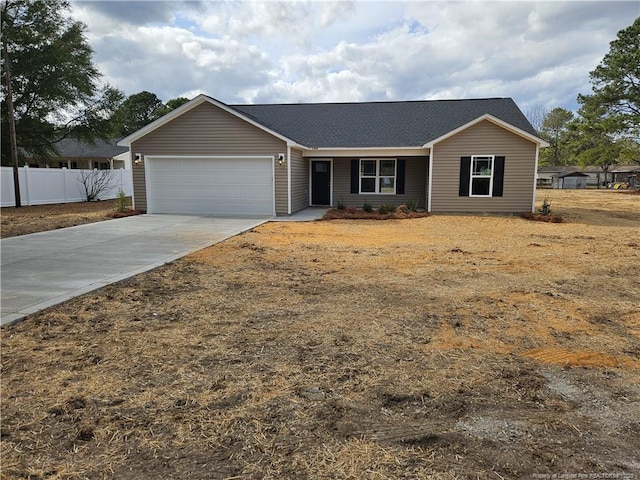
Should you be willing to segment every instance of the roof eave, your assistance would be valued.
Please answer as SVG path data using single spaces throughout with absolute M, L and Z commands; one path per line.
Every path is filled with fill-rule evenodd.
M 408 150 L 423 149 L 427 148 L 423 145 L 418 145 L 416 146 L 388 146 L 372 147 L 374 146 L 366 147 L 343 147 L 339 146 L 333 147 L 317 147 L 309 148 L 309 150 L 317 151 L 330 150 Z

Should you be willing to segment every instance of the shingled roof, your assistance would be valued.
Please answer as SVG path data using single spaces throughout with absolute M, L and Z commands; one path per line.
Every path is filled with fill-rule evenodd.
M 485 114 L 489 114 L 532 135 L 538 136 L 532 126 L 511 98 L 489 98 L 483 99 L 387 102 L 283 104 L 227 105 L 232 109 L 268 128 L 302 145 L 313 148 L 416 147 L 420 147 Z
M 59 158 L 111 158 L 128 151 L 128 147 L 122 147 L 117 145 L 117 140 L 103 141 L 105 140 L 95 140 L 95 146 L 75 139 L 67 138 L 56 143 L 55 147 L 59 154 Z

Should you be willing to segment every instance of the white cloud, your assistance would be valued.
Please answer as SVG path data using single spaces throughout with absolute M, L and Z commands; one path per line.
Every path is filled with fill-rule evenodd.
M 131 94 L 145 89 L 165 99 L 201 91 L 227 102 L 363 101 L 372 100 L 513 96 L 523 109 L 537 105 L 575 107 L 576 94 L 589 92 L 588 74 L 608 51 L 610 41 L 639 14 L 636 2 L 370 2 L 125 2 L 103 2 L 74 3 L 75 15 L 89 26 L 89 39 L 96 52 L 97 65 L 111 83 Z

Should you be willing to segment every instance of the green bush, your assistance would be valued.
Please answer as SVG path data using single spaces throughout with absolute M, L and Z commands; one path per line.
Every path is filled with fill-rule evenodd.
M 123 190 L 119 190 L 117 195 L 116 202 L 116 211 L 119 212 L 125 212 L 128 208 L 127 202 L 127 198 L 126 194 Z
M 408 210 L 412 212 L 416 212 L 418 207 L 418 200 L 416 199 L 412 199 L 407 202 L 406 201 L 406 206 L 408 209 Z
M 364 202 L 363 207 L 362 207 L 364 212 L 370 213 L 373 211 L 373 207 L 371 203 L 367 202 Z
M 338 199 L 337 202 L 336 208 L 339 210 L 344 210 L 346 209 L 346 205 L 342 199 Z
M 391 204 L 382 204 L 378 209 L 378 213 L 382 214 L 393 213 L 395 212 L 397 207 L 395 205 Z

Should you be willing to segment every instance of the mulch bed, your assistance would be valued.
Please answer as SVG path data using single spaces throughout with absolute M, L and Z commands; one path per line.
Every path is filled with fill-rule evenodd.
M 547 215 L 539 213 L 523 212 L 520 216 L 525 219 L 535 221 L 551 223 L 563 223 L 563 217 L 560 215 L 554 214 L 556 215 L 550 215 L 552 214 Z
M 397 208 L 394 212 L 381 213 L 378 211 L 373 211 L 369 212 L 353 207 L 348 207 L 344 209 L 335 208 L 328 211 L 322 218 L 322 220 L 349 219 L 382 220 L 417 218 L 421 218 L 431 216 L 427 211 L 411 211 L 401 206 Z
M 109 218 L 121 218 L 138 215 L 145 213 L 144 211 L 133 209 L 128 209 L 130 210 L 122 211 L 115 211 L 111 212 L 106 215 Z

